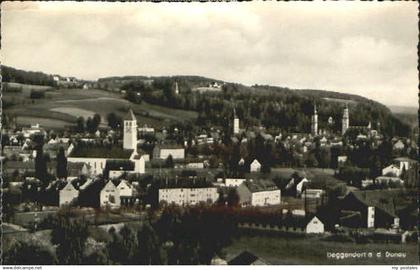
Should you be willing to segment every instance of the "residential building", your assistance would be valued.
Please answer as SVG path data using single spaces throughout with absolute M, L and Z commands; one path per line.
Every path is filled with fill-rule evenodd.
M 254 159 L 252 163 L 250 165 L 250 172 L 259 172 L 261 170 L 261 166 L 260 162 L 256 159 Z
M 66 185 L 59 191 L 59 206 L 69 205 L 77 199 L 79 195 L 79 191 L 75 188 L 71 182 L 72 181 L 68 181 Z
M 323 189 L 305 189 L 301 194 L 302 198 L 305 199 L 321 199 L 325 192 Z
M 323 223 L 317 216 L 313 216 L 312 219 L 311 217 L 305 227 L 305 232 L 308 234 L 321 234 L 325 232 Z
M 119 190 L 118 189 L 114 184 L 112 181 L 108 181 L 105 185 L 100 192 L 100 207 L 106 207 L 108 206 L 112 208 L 116 208 L 120 207 L 121 203 Z
M 166 183 L 162 185 L 159 189 L 158 194 L 159 202 L 165 202 L 169 204 L 184 205 L 195 205 L 199 203 L 207 203 L 211 204 L 216 202 L 219 198 L 219 194 L 217 191 L 217 187 L 214 187 L 210 184 L 202 181 L 196 182 L 183 179 L 184 180 L 177 180 Z
M 401 172 L 400 167 L 394 164 L 392 164 L 382 169 L 382 175 L 387 176 L 395 176 L 397 177 L 401 175 Z
M 401 178 L 393 176 L 380 176 L 375 179 L 376 184 L 389 184 L 391 183 L 403 185 L 404 183 L 404 182 Z
M 347 194 L 341 201 L 339 206 L 341 210 L 342 214 L 340 221 L 343 226 L 359 228 L 361 227 L 368 228 L 389 228 L 399 222 L 399 218 L 396 214 L 396 210 L 392 194 L 381 191 L 354 191 Z
M 398 150 L 396 151 L 400 150 L 403 150 L 405 146 L 403 142 L 400 140 L 398 140 L 393 146 L 393 150 Z
M 156 159 L 166 159 L 171 155 L 173 159 L 184 159 L 185 157 L 185 150 L 182 146 L 174 145 L 156 145 L 154 149 L 153 150 L 153 158 Z
M 268 180 L 249 180 L 244 182 L 237 187 L 237 192 L 239 196 L 239 204 L 242 206 L 260 206 L 277 205 L 281 203 L 281 192 L 276 185 L 272 181 Z
M 228 265 L 266 265 L 269 264 L 264 261 L 264 260 L 257 256 L 247 251 L 244 251 L 232 259 L 228 262 Z

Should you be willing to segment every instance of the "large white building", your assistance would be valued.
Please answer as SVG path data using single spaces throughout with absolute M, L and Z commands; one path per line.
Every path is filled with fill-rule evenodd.
M 185 150 L 182 146 L 170 145 L 156 145 L 154 149 L 153 150 L 153 158 L 156 159 L 167 159 L 170 155 L 174 159 L 184 159 L 185 157 Z
M 92 151 L 92 156 L 88 155 L 88 156 L 79 155 L 78 156 L 76 152 L 75 155 L 71 155 L 67 158 L 69 163 L 82 163 L 86 164 L 90 167 L 90 171 L 92 175 L 96 175 L 103 174 L 106 167 L 107 161 L 131 161 L 134 165 L 134 169 L 129 171 L 123 171 L 122 173 L 126 172 L 129 173 L 137 173 L 141 174 L 145 173 L 145 160 L 143 156 L 134 151 L 131 153 L 128 151 L 122 152 L 117 155 L 113 155 L 111 150 L 110 152 L 104 153 L 105 157 L 98 157 L 94 156 Z M 112 177 L 122 171 L 120 169 L 119 172 L 112 172 Z
M 216 187 L 209 185 L 196 185 L 189 183 L 183 182 L 183 183 L 168 185 L 163 185 L 159 190 L 158 199 L 159 197 L 159 202 L 165 202 L 169 204 L 184 205 L 195 205 L 199 203 L 205 203 L 212 204 L 216 202 L 219 198 L 219 194 Z
M 125 115 L 124 122 L 123 145 L 123 149 L 137 150 L 137 120 L 131 108 L 126 116 Z
M 240 201 L 239 202 L 241 206 L 260 206 L 277 205 L 281 203 L 281 192 L 279 188 L 271 181 L 267 180 L 247 180 L 237 187 L 237 192 L 239 196 Z
M 246 181 L 246 179 L 244 178 L 228 178 L 222 179 L 224 178 L 218 178 L 217 180 L 217 184 L 218 186 L 229 187 L 235 187 L 235 188 L 242 184 L 242 183 Z

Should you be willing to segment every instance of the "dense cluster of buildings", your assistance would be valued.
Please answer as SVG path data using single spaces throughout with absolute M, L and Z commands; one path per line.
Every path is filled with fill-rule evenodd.
M 304 225 L 306 233 L 321 233 L 336 225 L 354 228 L 399 228 L 400 218 L 393 201 L 389 200 L 384 204 L 384 198 L 373 195 L 376 191 L 351 191 L 337 201 L 337 208 L 328 214 L 309 211 L 308 204 L 322 205 L 327 195 L 326 189 L 311 185 L 311 179 L 304 176 L 290 176 L 286 185 L 280 186 L 261 173 L 263 165 L 257 158 L 240 158 L 238 166 L 247 165 L 246 175 L 232 177 L 219 175 L 205 179 L 195 176 L 181 176 L 183 170 L 198 171 L 208 171 L 209 156 L 189 157 L 187 150 L 190 144 L 169 141 L 164 138 L 160 139 L 155 129 L 147 126 L 139 127 L 134 112 L 130 109 L 123 120 L 122 142 L 111 144 L 100 138 L 101 131 L 93 138 L 52 137 L 39 124 L 14 132 L 9 132 L 9 142 L 2 147 L 2 160 L 6 159 L 5 173 L 11 175 L 17 171 L 19 175 L 25 175 L 23 183 L 9 181 L 13 188 L 19 187 L 23 189 L 38 190 L 42 188 L 39 180 L 33 178 L 34 168 L 34 160 L 37 154 L 33 147 L 33 136 L 38 135 L 47 139 L 43 147 L 44 154 L 48 154 L 50 161 L 48 167 L 49 173 L 54 174 L 58 152 L 63 149 L 66 157 L 68 177 L 52 181 L 45 190 L 56 198 L 54 202 L 57 206 L 74 205 L 89 207 L 104 207 L 117 208 L 146 202 L 145 195 L 155 194 L 157 204 L 173 204 L 181 206 L 222 203 L 233 189 L 237 195 L 239 207 L 275 207 L 289 211 L 293 216 L 306 216 Z M 318 112 L 315 104 L 311 122 L 311 134 L 300 133 L 274 136 L 262 129 L 258 131 L 240 129 L 240 120 L 234 109 L 232 123 L 232 143 L 245 143 L 255 138 L 257 133 L 266 141 L 281 143 L 287 148 L 303 154 L 311 150 L 314 146 L 316 137 L 321 147 L 343 146 L 343 141 L 339 135 L 326 134 L 318 128 Z M 382 170 L 382 176 L 375 179 L 363 179 L 362 189 L 377 183 L 402 181 L 401 176 L 417 166 L 417 162 L 407 158 L 397 158 Z M 212 129 L 194 137 L 190 145 L 197 146 L 221 143 L 221 131 Z M 140 188 L 139 179 L 146 174 L 157 175 L 159 185 Z M 157 138 L 149 155 L 138 146 L 145 142 L 143 138 L 146 134 Z M 342 126 L 342 136 L 352 127 L 349 121 L 349 110 L 346 105 L 343 113 Z M 170 176 L 161 173 L 161 164 L 171 159 L 175 165 L 169 170 L 175 173 Z M 393 149 L 402 150 L 410 142 L 398 137 L 394 142 Z M 372 130 L 370 124 L 365 128 L 370 135 L 382 139 L 376 130 Z M 347 156 L 341 155 L 336 158 L 339 165 L 347 162 Z M 286 203 L 291 197 L 296 205 Z M 159 168 L 153 167 L 152 162 L 158 162 Z M 138 177 L 135 181 L 127 180 L 132 176 Z M 330 117 L 327 123 L 332 124 L 334 120 Z

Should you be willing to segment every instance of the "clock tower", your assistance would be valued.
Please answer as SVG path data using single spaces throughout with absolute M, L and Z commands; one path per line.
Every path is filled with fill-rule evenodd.
M 137 150 L 137 121 L 135 116 L 131 108 L 130 108 L 128 113 L 127 114 L 124 119 L 124 124 L 123 143 L 123 147 L 124 149 Z

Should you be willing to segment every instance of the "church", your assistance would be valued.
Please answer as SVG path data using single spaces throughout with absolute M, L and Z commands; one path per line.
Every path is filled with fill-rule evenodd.
M 68 163 L 80 163 L 87 164 L 90 168 L 90 174 L 94 176 L 104 174 L 105 170 L 109 170 L 110 176 L 116 177 L 124 173 L 145 174 L 145 160 L 144 156 L 140 155 L 137 150 L 137 121 L 133 111 L 130 109 L 124 118 L 123 141 L 123 145 L 110 147 L 106 146 L 90 145 L 75 145 L 71 148 L 72 150 L 68 155 Z M 124 166 L 115 166 L 115 164 L 123 164 Z
M 347 103 L 344 108 L 343 112 L 341 128 L 341 135 L 343 136 L 347 131 L 347 130 L 355 128 L 356 129 L 367 129 L 369 132 L 371 129 L 371 123 L 370 123 L 366 126 L 350 126 L 350 122 L 349 109 Z M 311 120 L 311 135 L 316 136 L 320 135 L 319 129 L 318 126 L 318 116 L 316 104 L 314 106 L 314 111 Z M 328 120 L 328 124 L 331 125 L 333 124 L 333 120 L 331 116 L 330 116 Z

